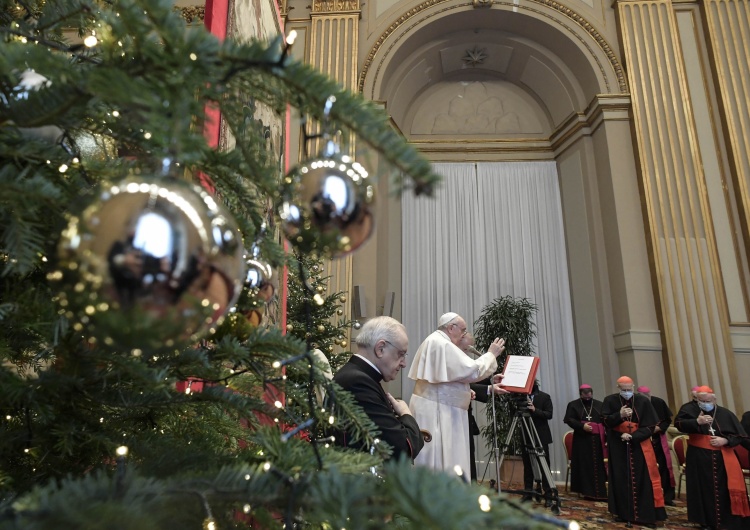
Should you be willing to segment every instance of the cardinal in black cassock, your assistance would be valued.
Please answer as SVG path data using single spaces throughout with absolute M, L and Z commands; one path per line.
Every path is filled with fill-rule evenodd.
M 682 432 L 689 434 L 689 447 L 686 454 L 687 496 L 688 520 L 700 524 L 704 528 L 728 530 L 750 529 L 750 506 L 748 502 L 747 491 L 741 468 L 733 447 L 741 442 L 745 433 L 737 417 L 730 410 L 716 405 L 716 399 L 712 389 L 703 385 L 697 393 L 698 412 L 692 402 L 682 406 L 675 420 L 675 427 Z
M 667 519 L 659 472 L 651 440 L 654 429 L 658 422 L 658 417 L 650 400 L 641 395 L 634 395 L 632 379 L 624 375 L 617 381 L 620 392 L 606 397 L 603 402 L 602 411 L 604 422 L 608 429 L 609 469 L 609 511 L 619 519 L 630 523 L 653 524 Z
M 579 388 L 579 399 L 569 402 L 563 421 L 573 429 L 573 435 L 571 455 L 571 471 L 570 490 L 592 499 L 607 499 L 607 473 L 604 460 L 607 456 L 606 439 L 606 430 L 601 416 L 602 402 L 593 398 L 593 388 L 587 384 L 582 384 Z

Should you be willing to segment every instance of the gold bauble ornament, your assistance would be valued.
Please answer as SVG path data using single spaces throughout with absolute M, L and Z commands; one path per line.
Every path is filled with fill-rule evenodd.
M 286 326 L 286 330 L 292 332 L 294 328 L 293 324 L 287 324 Z
M 252 296 L 256 296 L 262 288 L 272 280 L 273 274 L 273 267 L 260 256 L 260 249 L 257 244 L 253 244 L 249 252 L 244 256 L 245 260 L 245 286 Z
M 71 318 L 78 321 L 89 335 L 115 347 L 157 349 L 195 341 L 213 331 L 236 301 L 241 289 L 244 269 L 241 235 L 233 218 L 210 194 L 201 188 L 176 179 L 166 178 L 151 180 L 133 177 L 118 184 L 105 186 L 96 199 L 79 215 L 70 217 L 59 244 L 60 269 L 50 274 L 50 280 L 60 281 L 59 302 Z
M 325 330 L 325 326 L 321 324 L 320 326 L 319 324 L 317 328 L 319 332 L 324 332 Z
M 370 236 L 374 227 L 374 188 L 369 180 L 367 172 L 361 165 L 345 155 L 333 154 L 327 155 L 323 154 L 302 164 L 291 171 L 284 179 L 281 203 L 278 208 L 282 229 L 290 243 L 305 254 L 317 252 L 336 258 L 349 254 L 361 246 Z

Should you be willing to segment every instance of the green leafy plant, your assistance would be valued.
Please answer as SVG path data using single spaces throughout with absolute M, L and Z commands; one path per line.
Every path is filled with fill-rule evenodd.
M 498 372 L 502 371 L 508 355 L 518 355 L 529 356 L 533 354 L 533 340 L 536 335 L 534 317 L 537 311 L 537 306 L 527 299 L 505 296 L 494 300 L 482 310 L 481 316 L 474 322 L 475 338 L 478 349 L 485 351 L 496 337 L 505 338 L 505 350 L 498 359 Z M 515 409 L 512 398 L 508 395 L 496 396 L 495 409 L 498 447 L 502 450 L 509 430 Z M 493 410 L 490 403 L 486 408 L 487 425 L 481 430 L 488 448 L 493 448 Z M 520 430 L 517 430 L 507 449 L 507 454 L 516 455 L 521 454 Z

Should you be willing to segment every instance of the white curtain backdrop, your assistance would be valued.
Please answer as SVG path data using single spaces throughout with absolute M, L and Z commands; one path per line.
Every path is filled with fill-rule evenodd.
M 567 464 L 561 436 L 568 429 L 562 420 L 569 397 L 578 386 L 572 315 L 560 195 L 555 162 L 514 162 L 510 163 L 440 163 L 434 165 L 434 170 L 445 178 L 434 198 L 415 197 L 409 193 L 402 196 L 402 268 L 403 280 L 402 303 L 403 321 L 408 331 L 410 358 L 427 335 L 436 329 L 438 316 L 452 310 L 464 317 L 470 329 L 484 307 L 497 298 L 507 295 L 526 298 L 539 307 L 535 322 L 537 334 L 533 352 L 540 357 L 539 377 L 542 389 L 551 395 L 555 412 L 550 422 L 553 438 L 550 452 L 552 477 L 563 482 Z M 407 378 L 408 368 L 402 371 L 403 400 L 409 400 L 415 383 Z M 484 440 L 476 439 L 477 459 L 486 460 Z M 482 404 L 474 409 L 478 420 L 485 415 Z M 485 468 L 478 465 L 480 479 Z

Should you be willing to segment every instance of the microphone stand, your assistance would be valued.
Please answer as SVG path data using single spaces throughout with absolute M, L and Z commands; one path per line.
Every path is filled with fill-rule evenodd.
M 490 376 L 490 386 L 493 387 L 491 394 L 492 426 L 492 444 L 493 442 L 492 453 L 495 461 L 497 488 L 499 494 L 501 491 L 500 467 L 499 448 L 497 438 L 497 423 L 495 403 L 496 397 L 494 390 L 493 376 Z M 475 356 L 475 358 L 483 354 L 477 350 L 473 346 L 469 346 L 468 350 Z
M 499 494 L 501 491 L 500 467 L 499 452 L 497 437 L 496 413 L 495 404 L 496 396 L 493 388 L 492 397 L 492 404 L 493 436 L 493 454 L 495 462 L 496 473 L 497 483 L 497 490 Z

